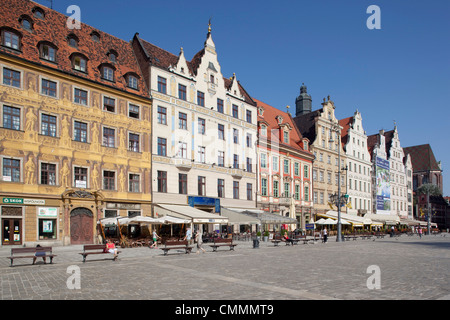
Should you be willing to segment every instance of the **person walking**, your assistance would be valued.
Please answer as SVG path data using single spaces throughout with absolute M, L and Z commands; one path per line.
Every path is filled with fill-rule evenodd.
M 157 236 L 156 230 L 153 230 L 152 235 L 153 240 L 153 244 L 149 247 L 152 248 L 157 248 L 157 240 L 162 238 L 158 235 Z
M 422 238 L 422 228 L 420 227 L 419 226 L 418 231 L 419 237 Z
M 204 248 L 202 246 L 203 242 L 202 237 L 202 235 L 199 229 L 196 233 L 195 238 L 195 240 L 197 244 L 197 252 L 195 253 L 199 254 L 200 253 L 200 249 L 204 254 L 206 252 Z
M 326 227 L 324 228 L 322 234 L 323 232 L 323 243 L 326 243 L 327 241 L 327 231 Z
M 191 228 L 188 227 L 186 231 L 186 234 L 184 238 L 183 239 L 183 240 L 187 240 L 189 245 L 191 244 L 192 233 Z

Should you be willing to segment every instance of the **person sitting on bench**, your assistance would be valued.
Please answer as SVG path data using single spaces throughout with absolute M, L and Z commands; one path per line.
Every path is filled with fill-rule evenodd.
M 116 249 L 115 244 L 108 239 L 106 241 L 106 248 L 107 252 L 114 254 L 114 260 L 116 259 L 118 255 L 117 251 L 117 247 Z
M 283 241 L 285 241 L 291 244 L 292 246 L 294 243 L 294 241 L 293 240 L 289 238 L 287 234 L 286 233 L 283 237 Z
M 33 264 L 35 264 L 37 257 L 42 257 L 45 264 L 46 262 L 45 251 L 38 251 L 35 254 L 34 258 L 33 256 Z M 37 248 L 41 248 L 41 247 L 39 244 L 35 247 Z

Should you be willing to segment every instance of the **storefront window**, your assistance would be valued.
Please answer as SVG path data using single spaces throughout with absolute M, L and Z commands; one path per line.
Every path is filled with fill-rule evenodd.
M 39 233 L 38 235 L 40 240 L 56 239 L 56 219 L 49 219 L 45 218 L 47 219 L 39 219 L 38 224 L 39 229 Z

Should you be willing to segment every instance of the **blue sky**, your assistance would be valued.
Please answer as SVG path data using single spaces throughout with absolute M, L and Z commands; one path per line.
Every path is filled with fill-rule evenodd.
M 441 160 L 444 173 L 444 195 L 450 195 L 450 177 L 446 174 L 450 167 L 450 109 L 448 96 L 450 89 L 450 0 L 417 1 L 395 0 L 339 0 L 217 1 L 177 0 L 173 1 L 101 0 L 54 0 L 53 9 L 65 13 L 69 5 L 78 5 L 81 9 L 81 21 L 125 40 L 130 40 L 137 31 L 143 39 L 177 55 L 182 46 L 188 61 L 202 48 L 206 37 L 208 20 L 212 16 L 212 32 L 223 74 L 229 78 L 234 72 L 241 83 L 252 96 L 285 111 L 287 104 L 295 114 L 295 101 L 302 83 L 306 84 L 313 100 L 313 109 L 319 109 L 323 98 L 330 95 L 335 104 L 337 118 L 351 117 L 357 108 L 362 114 L 364 127 L 368 135 L 377 133 L 380 129 L 391 130 L 396 120 L 402 147 L 430 143 L 437 160 Z M 370 15 L 365 12 L 371 4 L 381 8 L 381 30 L 369 30 L 365 24 Z M 42 5 L 51 6 L 48 0 L 38 0 Z

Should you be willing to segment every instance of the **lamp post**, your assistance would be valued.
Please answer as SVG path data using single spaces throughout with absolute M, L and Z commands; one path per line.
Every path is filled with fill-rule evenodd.
M 347 194 L 341 196 L 341 163 L 340 144 L 340 140 L 338 136 L 337 140 L 338 158 L 338 189 L 337 194 L 331 195 L 331 199 L 332 203 L 336 205 L 338 213 L 337 231 L 337 235 L 336 242 L 342 242 L 342 236 L 341 211 L 341 207 L 347 203 L 348 198 Z M 336 136 L 340 135 L 340 127 L 338 122 L 331 124 L 331 132 L 335 132 Z M 331 133 L 329 143 L 333 143 L 334 141 Z

